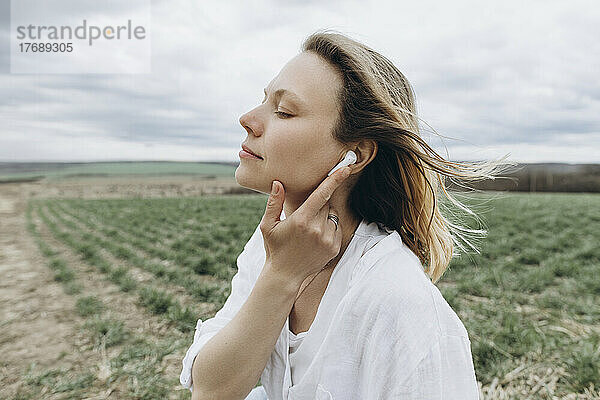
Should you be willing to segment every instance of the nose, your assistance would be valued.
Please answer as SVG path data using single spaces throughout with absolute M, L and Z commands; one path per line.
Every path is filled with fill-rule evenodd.
M 242 115 L 239 119 L 240 124 L 245 128 L 249 135 L 251 134 L 257 136 L 259 136 L 262 132 L 262 123 L 258 119 L 255 112 L 257 110 L 252 110 Z

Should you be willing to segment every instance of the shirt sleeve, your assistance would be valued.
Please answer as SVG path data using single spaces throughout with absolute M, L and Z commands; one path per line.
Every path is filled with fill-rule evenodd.
M 404 383 L 399 386 L 399 392 L 392 398 L 422 400 L 428 399 L 433 400 L 479 400 L 479 391 L 474 370 L 470 348 L 470 341 L 468 337 L 443 335 L 438 340 Z
M 478 400 L 479 390 L 474 370 L 470 342 L 467 331 L 459 328 L 458 321 L 450 320 L 441 327 L 439 318 L 447 319 L 446 311 L 437 312 L 438 305 L 428 282 L 419 274 L 415 273 L 418 266 L 408 269 L 408 261 L 402 260 L 389 264 L 403 269 L 404 280 L 388 279 L 392 272 L 383 268 L 364 285 L 352 311 L 357 317 L 355 328 L 359 335 L 361 359 L 359 376 L 361 391 L 361 398 L 387 400 Z M 379 261 L 380 267 L 385 266 L 395 252 Z
M 193 386 L 192 377 L 192 368 L 195 358 L 203 346 L 225 326 L 226 326 L 237 313 L 245 302 L 252 290 L 258 276 L 260 267 L 257 264 L 262 251 L 264 254 L 264 248 L 262 242 L 262 234 L 258 225 L 253 234 L 244 247 L 243 251 L 237 258 L 237 273 L 233 276 L 231 284 L 231 292 L 223 306 L 213 317 L 204 321 L 198 319 L 194 335 L 193 343 L 188 349 L 182 361 L 182 370 L 180 376 L 180 383 L 191 391 Z
M 403 400 L 479 400 L 479 391 L 474 370 L 469 337 L 440 334 L 435 340 L 431 341 L 428 350 L 416 364 L 409 363 L 401 353 L 408 350 L 403 346 L 399 346 L 399 342 L 392 332 L 385 334 L 378 335 L 377 353 L 366 353 L 364 361 L 366 366 L 363 387 L 367 390 L 369 398 Z

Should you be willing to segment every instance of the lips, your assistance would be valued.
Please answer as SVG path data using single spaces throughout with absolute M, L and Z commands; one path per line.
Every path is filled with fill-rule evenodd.
M 248 147 L 244 144 L 241 145 L 243 146 L 241 146 L 243 150 L 253 155 L 262 159 L 262 157 L 253 151 Z

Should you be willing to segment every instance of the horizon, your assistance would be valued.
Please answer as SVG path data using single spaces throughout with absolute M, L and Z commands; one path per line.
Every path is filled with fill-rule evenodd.
M 54 161 L 56 160 L 48 161 L 14 161 L 10 160 L 8 161 L 0 160 L 0 164 L 68 164 L 78 164 L 101 163 L 214 163 L 239 164 L 239 161 L 217 160 L 212 160 L 208 161 L 202 160 L 195 161 L 177 160 L 129 160 L 124 159 L 120 160 L 102 160 L 80 161 Z M 600 165 L 598 162 L 521 162 L 513 161 L 519 165 L 524 164 L 532 165 L 535 164 L 555 164 L 578 165 Z M 492 160 L 448 160 L 454 162 L 481 162 L 490 161 Z

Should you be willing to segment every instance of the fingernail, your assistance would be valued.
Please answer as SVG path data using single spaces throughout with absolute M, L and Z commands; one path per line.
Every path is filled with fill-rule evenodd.
M 278 186 L 275 183 L 275 181 L 273 181 L 272 186 L 272 195 L 277 195 L 278 190 Z

